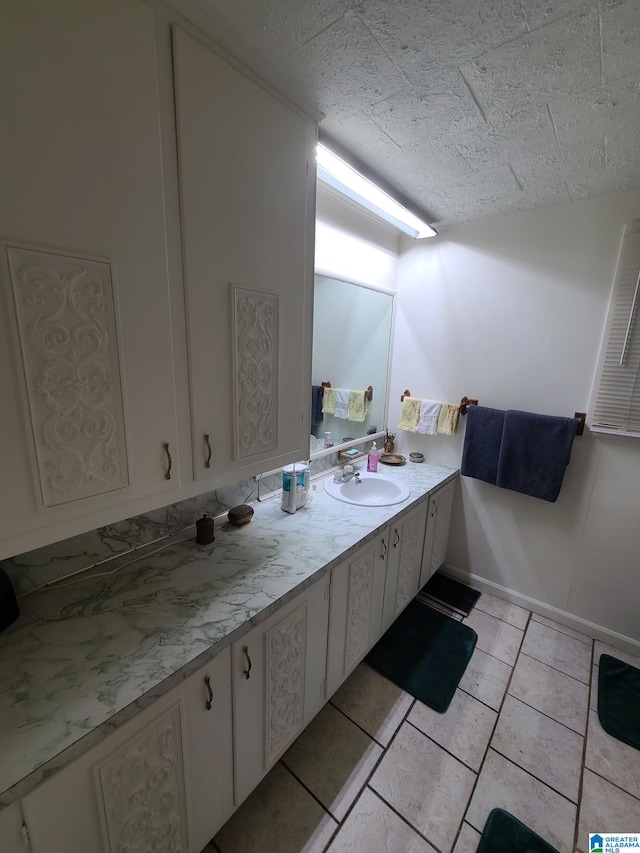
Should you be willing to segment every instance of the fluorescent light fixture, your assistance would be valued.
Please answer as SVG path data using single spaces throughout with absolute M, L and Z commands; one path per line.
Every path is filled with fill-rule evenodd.
M 317 144 L 317 178 L 404 232 L 417 239 L 436 236 L 437 232 L 431 227 L 358 172 L 323 145 Z

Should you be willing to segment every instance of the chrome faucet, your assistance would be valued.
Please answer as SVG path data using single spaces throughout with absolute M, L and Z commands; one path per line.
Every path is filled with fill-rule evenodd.
M 345 483 L 353 479 L 355 480 L 356 484 L 360 484 L 361 481 L 359 472 L 354 472 L 353 466 L 349 464 L 345 464 L 341 471 L 337 471 L 334 476 L 334 483 Z

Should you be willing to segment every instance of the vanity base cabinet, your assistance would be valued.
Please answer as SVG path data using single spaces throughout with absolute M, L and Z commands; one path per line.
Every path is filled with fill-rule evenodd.
M 386 631 L 404 608 L 415 597 L 419 590 L 427 517 L 428 504 L 425 500 L 418 506 L 390 524 L 386 534 L 388 545 L 388 552 L 382 625 L 382 634 Z
M 228 648 L 213 660 L 59 772 L 53 775 L 21 800 L 32 853 L 114 853 L 118 851 L 156 851 L 164 853 L 199 853 L 233 810 L 232 787 L 230 659 Z M 212 692 L 211 709 L 206 709 L 210 694 L 205 680 L 208 676 Z
M 387 530 L 362 547 L 343 563 L 331 570 L 331 598 L 327 663 L 327 696 L 331 696 L 338 688 L 375 643 L 381 634 L 384 591 L 389 551 Z
M 419 587 L 421 589 L 429 579 L 443 564 L 446 556 L 455 487 L 455 480 L 449 482 L 430 495 L 428 504 L 427 519 Z
M 326 702 L 325 682 L 330 578 L 328 573 L 293 600 L 239 639 L 232 647 L 232 665 L 234 728 L 235 785 L 236 806 L 241 804 Z

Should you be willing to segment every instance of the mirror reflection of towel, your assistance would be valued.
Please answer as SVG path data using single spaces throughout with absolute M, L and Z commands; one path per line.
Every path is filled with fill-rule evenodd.
M 335 391 L 336 400 L 335 417 L 343 419 L 348 419 L 348 408 L 350 391 L 347 389 L 337 388 Z
M 369 409 L 369 401 L 367 400 L 365 391 L 355 391 L 351 390 L 349 395 L 348 410 L 348 420 L 362 423 L 365 419 Z
M 336 390 L 333 388 L 328 388 L 324 387 L 322 412 L 326 414 L 335 414 L 336 408 Z
M 312 386 L 311 405 L 311 431 L 314 435 L 318 430 L 319 426 L 323 419 L 322 407 L 323 405 L 323 391 L 322 386 Z

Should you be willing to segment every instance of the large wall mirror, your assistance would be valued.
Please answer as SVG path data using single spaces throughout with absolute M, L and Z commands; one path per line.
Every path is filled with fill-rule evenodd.
M 393 296 L 387 292 L 317 274 L 315 278 L 312 371 L 312 383 L 315 389 L 328 381 L 334 389 L 361 391 L 372 385 L 372 397 L 363 420 L 346 418 L 326 413 L 312 424 L 312 434 L 317 439 L 317 443 L 312 440 L 312 451 L 315 444 L 318 451 L 325 448 L 325 434 L 329 432 L 335 445 L 354 440 L 385 429 L 386 406 L 393 308 Z M 322 402 L 312 407 L 312 421 L 316 417 Z M 350 414 L 358 414 L 356 405 Z

